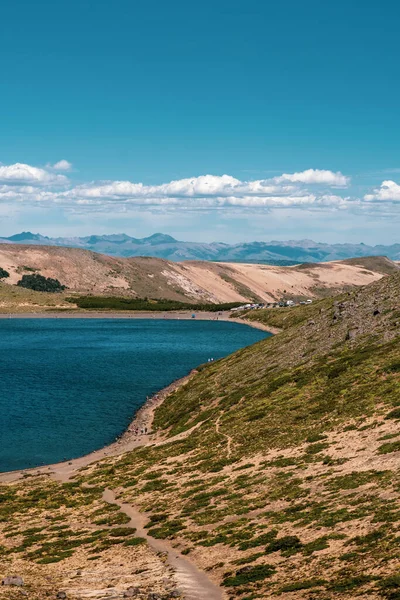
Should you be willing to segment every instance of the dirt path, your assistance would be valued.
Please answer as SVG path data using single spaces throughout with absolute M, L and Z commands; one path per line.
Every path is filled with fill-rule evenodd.
M 222 435 L 227 441 L 227 456 L 229 459 L 232 453 L 231 447 L 232 445 L 232 439 L 229 435 L 225 434 L 220 431 L 220 420 L 222 416 L 221 414 L 217 419 L 215 423 L 215 427 L 217 434 Z
M 115 493 L 111 490 L 106 488 L 103 494 L 103 498 L 106 502 L 119 506 L 121 510 L 131 519 L 127 526 L 135 528 L 138 536 L 145 538 L 150 547 L 159 552 L 166 553 L 168 557 L 168 563 L 174 570 L 178 588 L 187 600 L 223 600 L 224 595 L 220 588 L 209 579 L 205 573 L 197 569 L 195 565 L 170 545 L 168 541 L 161 539 L 155 539 L 148 534 L 144 527 L 145 516 L 131 505 L 120 501 L 115 497 Z

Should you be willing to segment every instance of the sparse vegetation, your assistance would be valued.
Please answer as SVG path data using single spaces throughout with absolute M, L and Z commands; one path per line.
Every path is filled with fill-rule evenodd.
M 111 551 L 143 549 L 146 545 L 121 521 L 118 509 L 105 506 L 100 495 L 105 486 L 118 491 L 118 496 L 146 513 L 148 534 L 161 539 L 168 538 L 192 560 L 200 562 L 226 590 L 230 598 L 259 599 L 275 597 L 341 599 L 357 597 L 396 600 L 400 587 L 397 568 L 400 527 L 400 490 L 398 409 L 400 393 L 400 340 L 396 308 L 400 291 L 400 275 L 395 275 L 356 292 L 278 313 L 267 311 L 283 332 L 202 369 L 186 384 L 170 395 L 156 411 L 154 425 L 164 444 L 139 448 L 89 466 L 71 486 L 65 486 L 33 477 L 17 485 L 0 487 L 0 516 L 3 533 L 0 543 L 8 561 L 21 557 L 33 561 L 68 560 L 67 553 L 87 553 L 101 561 Z M 52 515 L 51 526 L 36 530 L 35 514 Z M 21 537 L 22 521 L 29 523 L 26 536 Z M 71 518 L 79 512 L 79 525 Z M 62 547 L 60 540 L 72 541 Z M 349 337 L 349 329 L 358 332 Z

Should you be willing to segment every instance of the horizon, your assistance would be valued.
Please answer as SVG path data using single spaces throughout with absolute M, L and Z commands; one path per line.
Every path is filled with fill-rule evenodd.
M 366 246 L 373 248 L 378 246 L 389 247 L 398 244 L 399 242 L 395 242 L 392 244 L 367 244 L 363 241 L 353 242 L 339 242 L 328 243 L 325 241 L 320 241 L 307 238 L 297 239 L 277 239 L 242 241 L 235 242 L 231 244 L 216 239 L 210 242 L 195 241 L 182 239 L 178 239 L 171 235 L 161 231 L 156 231 L 147 235 L 142 237 L 132 236 L 122 231 L 113 232 L 101 234 L 94 233 L 90 233 L 80 236 L 44 235 L 37 231 L 35 232 L 26 230 L 15 233 L 8 236 L 0 235 L 0 240 L 9 240 L 14 237 L 24 235 L 29 236 L 33 236 L 51 240 L 62 239 L 82 239 L 94 237 L 102 238 L 124 236 L 130 239 L 141 241 L 148 240 L 157 236 L 171 237 L 173 242 L 184 243 L 201 243 L 209 245 L 216 244 L 225 244 L 229 246 L 237 246 L 254 243 L 259 244 L 269 244 L 273 243 L 282 244 L 299 244 L 308 242 L 319 245 L 335 246 L 342 245 Z
M 256 0 L 246 7 L 238 0 L 205 0 L 200 7 L 175 0 L 167 6 L 158 0 L 146 5 L 120 0 L 111 10 L 108 4 L 71 0 L 67 9 L 45 0 L 36 3 L 20 0 L 5 3 L 0 31 L 0 48 L 4 61 L 0 107 L 3 118 L 0 145 L 0 217 L 5 237 L 19 230 L 39 229 L 42 234 L 71 237 L 124 230 L 134 237 L 145 237 L 158 230 L 177 238 L 209 243 L 216 240 L 232 244 L 256 240 L 319 239 L 326 243 L 396 244 L 400 223 L 400 158 L 398 144 L 400 129 L 397 101 L 399 65 L 397 60 L 396 29 L 400 8 L 390 3 L 364 2 L 362 10 L 342 0 L 336 2 L 335 9 L 312 0 L 301 3 L 289 0 L 283 5 Z

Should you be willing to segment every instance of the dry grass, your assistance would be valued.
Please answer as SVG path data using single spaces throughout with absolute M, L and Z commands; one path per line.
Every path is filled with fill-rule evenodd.
M 74 530 L 76 518 L 85 529 L 99 507 L 98 491 L 109 486 L 148 515 L 147 529 L 154 538 L 167 538 L 219 583 L 227 598 L 244 600 L 283 597 L 292 599 L 397 599 L 400 585 L 398 574 L 400 527 L 400 422 L 398 409 L 400 394 L 399 273 L 339 298 L 292 310 L 289 321 L 280 313 L 265 311 L 264 321 L 281 318 L 282 333 L 209 365 L 169 396 L 156 411 L 154 423 L 164 444 L 144 447 L 91 465 L 77 474 L 75 489 L 52 484 L 53 509 L 36 503 L 25 515 L 18 512 L 12 521 L 19 531 L 25 520 L 44 519 L 50 509 L 57 515 L 61 512 L 68 528 Z M 39 493 L 47 493 L 43 479 L 33 479 L 26 484 Z M 73 491 L 80 506 L 69 508 L 62 498 Z M 93 486 L 90 498 L 82 493 L 81 484 Z M 14 498 L 4 504 L 12 510 L 19 505 Z M 59 561 L 60 574 L 72 556 Z M 17 494 L 26 494 L 24 484 L 19 484 Z M 15 561 L 14 553 L 6 551 L 7 560 Z M 81 504 L 85 498 L 90 500 L 90 506 Z M 2 537 L 5 547 L 11 538 Z M 103 565 L 105 554 L 97 560 Z

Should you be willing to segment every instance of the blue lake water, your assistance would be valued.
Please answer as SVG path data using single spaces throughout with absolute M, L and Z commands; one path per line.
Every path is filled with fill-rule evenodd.
M 268 336 L 270 334 L 239 324 L 220 321 L 207 321 L 118 319 L 0 319 L 0 472 L 52 463 L 81 456 L 110 443 L 126 429 L 138 408 L 144 403 L 145 399 L 211 357 L 218 359 Z

